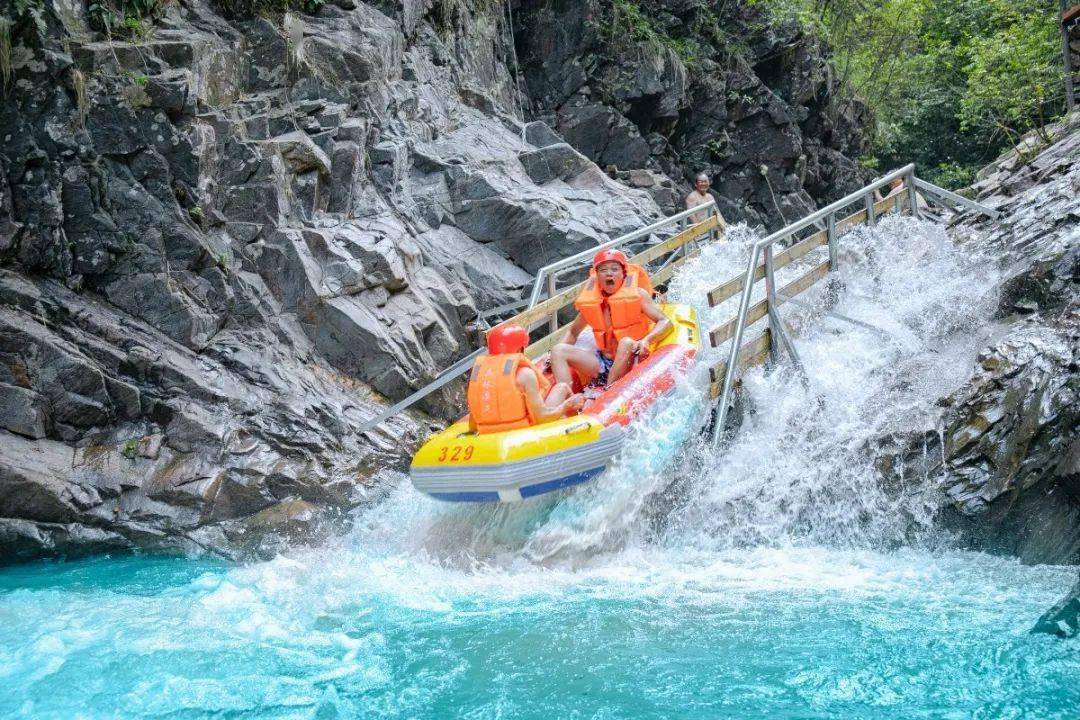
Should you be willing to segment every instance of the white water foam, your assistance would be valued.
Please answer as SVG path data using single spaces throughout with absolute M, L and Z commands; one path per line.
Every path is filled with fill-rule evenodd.
M 381 506 L 365 512 L 350 542 L 391 552 L 414 553 L 462 568 L 493 564 L 503 567 L 587 563 L 593 556 L 656 545 L 714 550 L 732 547 L 807 544 L 870 548 L 894 547 L 926 536 L 936 502 L 932 477 L 899 489 L 882 486 L 877 439 L 932 424 L 934 401 L 965 380 L 997 300 L 992 265 L 954 245 L 941 225 L 909 218 L 885 217 L 874 227 L 859 227 L 840 238 L 839 271 L 800 296 L 811 308 L 788 303 L 780 312 L 796 331 L 795 344 L 809 376 L 806 383 L 788 361 L 746 371 L 742 385 L 748 411 L 732 443 L 719 455 L 698 435 L 708 410 L 704 392 L 708 366 L 726 357 L 727 348 L 703 350 L 697 371 L 632 429 L 632 437 L 621 457 L 599 478 L 574 490 L 512 506 L 446 507 L 403 488 Z M 711 309 L 704 302 L 708 290 L 745 271 L 750 245 L 761 236 L 741 225 L 730 232 L 728 242 L 708 248 L 677 275 L 669 291 L 670 300 L 695 305 L 703 329 L 715 327 L 735 314 L 738 298 Z M 824 247 L 777 272 L 780 286 L 828 257 Z M 827 316 L 825 310 L 880 328 L 874 331 Z M 747 339 L 759 332 L 765 321 L 747 328 Z
M 1075 569 L 1024 567 L 1017 561 L 970 553 L 903 547 L 931 517 L 933 477 L 898 491 L 882 488 L 873 439 L 923 424 L 935 399 L 964 379 L 994 306 L 994 278 L 950 242 L 940 227 L 909 220 L 887 220 L 843 237 L 835 311 L 885 328 L 894 339 L 821 319 L 821 311 L 784 307 L 783 314 L 801 329 L 795 341 L 811 377 L 805 386 L 788 364 L 752 369 L 744 379 L 749 412 L 727 451 L 717 455 L 697 435 L 706 412 L 704 366 L 721 359 L 722 351 L 705 351 L 701 368 L 634 428 L 631 442 L 611 470 L 580 488 L 514 505 L 463 506 L 436 502 L 414 491 L 405 475 L 382 502 L 358 512 L 352 532 L 330 543 L 247 566 L 205 569 L 199 577 L 152 584 L 129 576 L 138 559 L 122 560 L 107 583 L 90 584 L 77 568 L 60 587 L 19 588 L 0 594 L 0 715 L 25 717 L 481 717 L 670 717 L 677 707 L 687 716 L 939 716 L 944 708 L 969 717 L 1072 717 L 1076 655 L 1053 639 L 1026 634 L 1034 620 L 1075 577 Z M 734 310 L 703 308 L 704 291 L 743 271 L 753 233 L 741 227 L 727 245 L 709 249 L 676 278 L 670 297 L 698 305 L 703 327 L 715 326 Z M 779 277 L 783 283 L 822 258 L 810 257 Z M 804 296 L 823 305 L 823 287 Z

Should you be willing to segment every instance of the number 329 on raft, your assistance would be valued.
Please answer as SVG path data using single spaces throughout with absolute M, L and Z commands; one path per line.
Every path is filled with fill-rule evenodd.
M 437 458 L 438 463 L 446 462 L 469 461 L 473 456 L 475 449 L 472 445 L 466 446 L 443 446 Z

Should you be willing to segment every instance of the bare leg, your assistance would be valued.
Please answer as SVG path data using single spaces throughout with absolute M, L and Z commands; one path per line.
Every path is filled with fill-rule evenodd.
M 599 362 L 594 352 L 589 350 L 560 342 L 553 348 L 550 355 L 551 368 L 556 382 L 572 387 L 573 383 L 572 369 L 576 370 L 589 380 L 599 374 L 600 370 Z
M 554 408 L 567 399 L 572 394 L 572 390 L 569 385 L 560 382 L 553 387 L 545 400 L 545 405 L 549 408 Z
M 633 366 L 635 358 L 632 351 L 635 341 L 630 338 L 623 338 L 619 343 L 612 366 L 608 373 L 608 385 L 612 384 L 625 375 Z

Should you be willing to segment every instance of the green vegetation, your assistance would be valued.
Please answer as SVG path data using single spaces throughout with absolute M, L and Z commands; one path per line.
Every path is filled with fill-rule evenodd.
M 955 187 L 971 182 L 976 169 L 1031 130 L 1042 134 L 1047 123 L 1064 111 L 1063 72 L 1056 15 L 1058 3 L 1053 0 L 751 0 L 768 8 L 774 20 L 796 20 L 825 38 L 834 50 L 834 68 L 848 97 L 863 97 L 875 115 L 876 124 L 870 163 L 884 168 L 915 161 L 932 181 Z
M 139 439 L 128 439 L 123 445 L 120 453 L 130 460 L 134 460 L 137 456 L 139 443 Z
M 88 18 L 92 28 L 112 36 L 143 40 L 148 36 L 154 19 L 158 17 L 163 10 L 167 0 L 94 0 L 87 5 Z
M 75 97 L 78 121 L 78 128 L 85 128 L 89 109 L 89 105 L 87 91 L 86 78 L 83 72 L 75 67 L 72 71 L 72 85 Z
M 147 76 L 130 72 L 125 72 L 124 76 L 127 82 L 121 89 L 121 94 L 128 102 L 131 107 L 136 108 L 142 108 L 151 106 L 151 100 L 146 90 L 149 80 Z
M 213 0 L 213 3 L 222 14 L 231 19 L 248 19 L 260 16 L 273 17 L 279 17 L 286 12 L 297 11 L 309 14 L 315 14 L 328 0 Z
M 11 52 L 12 52 L 11 41 L 11 32 L 13 24 L 10 18 L 4 17 L 0 17 L 0 89 L 5 91 L 10 83 L 13 74 Z
M 673 33 L 664 28 L 645 10 L 637 3 L 626 0 L 613 0 L 610 18 L 602 28 L 605 38 L 613 47 L 622 49 L 634 44 L 651 44 L 670 49 L 687 65 L 693 64 L 708 54 L 708 50 L 702 45 L 700 32 L 702 21 L 707 18 L 716 19 L 704 2 L 697 9 L 695 16 L 698 20 L 688 33 Z
M 9 80 L 11 71 L 11 49 L 13 40 L 20 37 L 29 40 L 33 37 L 44 37 L 47 31 L 45 0 L 13 0 L 0 17 L 0 72 L 5 80 Z

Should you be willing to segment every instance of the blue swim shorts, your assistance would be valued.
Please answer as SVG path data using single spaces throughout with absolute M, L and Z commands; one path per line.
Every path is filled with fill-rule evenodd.
M 599 364 L 600 369 L 598 375 L 593 379 L 592 383 L 606 385 L 608 384 L 608 374 L 615 360 L 607 358 L 600 350 L 596 350 L 596 354 Z

